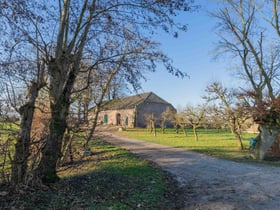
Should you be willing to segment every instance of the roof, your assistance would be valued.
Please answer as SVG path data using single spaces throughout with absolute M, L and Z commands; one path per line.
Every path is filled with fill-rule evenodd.
M 111 110 L 130 109 L 134 109 L 136 106 L 145 102 L 148 103 L 158 103 L 171 105 L 171 104 L 167 102 L 152 92 L 146 92 L 148 93 L 144 93 L 132 96 L 122 98 L 118 99 L 114 99 L 103 103 L 101 109 L 104 110 Z

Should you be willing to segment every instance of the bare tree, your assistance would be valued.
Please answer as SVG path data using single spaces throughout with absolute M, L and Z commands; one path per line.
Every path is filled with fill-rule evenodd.
M 169 107 L 167 107 L 165 111 L 161 114 L 160 119 L 160 124 L 162 132 L 163 134 L 167 125 L 168 124 L 172 123 L 173 120 L 175 116 L 176 113 L 177 112 Z
M 123 81 L 123 77 L 120 73 L 119 75 L 116 75 L 116 77 L 114 77 L 109 88 L 107 92 L 107 96 L 106 98 L 107 100 L 111 100 L 124 97 L 127 96 L 127 92 L 129 91 L 129 85 L 124 79 Z
M 234 135 L 238 141 L 239 147 L 242 151 L 244 149 L 242 141 L 242 131 L 243 125 L 250 117 L 247 112 L 243 108 L 239 106 L 240 100 L 239 94 L 233 89 L 229 89 L 225 87 L 223 87 L 221 83 L 217 82 L 213 82 L 213 83 L 207 86 L 206 90 L 207 94 L 207 96 L 203 97 L 209 102 L 213 101 L 213 102 L 217 104 L 215 108 L 213 110 L 215 114 L 219 116 L 223 119 L 225 123 L 227 123 L 231 131 Z
M 180 25 L 174 21 L 173 16 L 177 15 L 179 11 L 190 11 L 190 1 L 179 0 L 170 2 L 162 1 L 146 1 L 133 2 L 125 0 L 119 1 L 106 1 L 84 0 L 72 1 L 68 0 L 48 1 L 22 1 L 18 0 L 10 1 L 0 0 L 1 11 L 0 13 L 2 32 L 2 39 L 4 43 L 10 38 L 9 33 L 16 34 L 24 41 L 22 45 L 18 45 L 17 39 L 14 45 L 22 47 L 17 52 L 22 56 L 27 54 L 27 43 L 31 43 L 32 47 L 34 47 L 46 65 L 49 78 L 48 83 L 50 102 L 51 115 L 48 136 L 42 152 L 42 158 L 38 166 L 37 171 L 40 178 L 45 182 L 52 182 L 58 179 L 56 171 L 57 163 L 61 156 L 62 141 L 67 125 L 67 119 L 74 85 L 78 75 L 82 68 L 83 62 L 88 63 L 92 66 L 97 66 L 103 60 L 99 56 L 101 51 L 106 48 L 119 50 L 119 58 L 123 51 L 125 40 L 134 40 L 134 43 L 141 42 L 143 46 L 151 44 L 151 37 L 149 35 L 154 33 L 160 28 L 167 32 L 172 33 L 177 37 L 177 29 L 182 30 L 186 29 L 185 25 Z M 139 86 L 140 78 L 143 78 L 143 72 L 155 70 L 157 62 L 161 61 L 169 72 L 181 77 L 183 74 L 172 66 L 170 60 L 156 47 L 152 52 L 141 54 L 135 54 L 134 57 L 140 56 L 146 62 L 142 62 L 140 69 L 138 65 L 125 65 L 124 62 L 122 66 L 126 71 L 125 78 L 136 87 Z M 114 45 L 107 42 L 105 47 L 104 40 L 114 40 Z
M 94 82 L 96 89 L 94 90 L 97 90 L 94 95 L 94 116 L 92 120 L 92 125 L 90 130 L 87 136 L 87 138 L 86 142 L 84 146 L 86 149 L 89 149 L 88 145 L 90 140 L 93 136 L 95 129 L 97 125 L 97 121 L 101 106 L 108 91 L 110 87 L 112 81 L 120 71 L 126 56 L 126 52 L 124 52 L 124 53 L 119 59 L 117 63 L 117 66 L 113 67 L 111 66 L 109 67 L 105 65 L 101 65 L 105 68 L 106 72 L 105 73 L 102 69 L 100 73 L 99 71 L 97 76 L 95 73 L 95 79 L 99 78 L 98 79 L 99 81 Z
M 147 112 L 145 115 L 144 113 L 144 118 L 146 123 L 146 127 L 149 132 L 152 133 L 153 133 L 154 136 L 156 136 L 156 120 L 157 120 L 154 115 L 154 113 L 148 114 Z
M 3 31 L 4 36 L 2 42 L 4 50 L 3 57 L 0 62 L 0 79 L 2 83 L 6 88 L 6 99 L 14 109 L 21 116 L 20 131 L 15 146 L 15 150 L 12 165 L 12 175 L 11 180 L 14 185 L 25 182 L 28 170 L 28 159 L 30 155 L 31 136 L 31 126 L 32 124 L 36 100 L 38 96 L 40 89 L 46 85 L 46 63 L 44 59 L 44 55 L 37 47 L 39 44 L 39 32 L 36 28 L 39 23 L 34 23 L 34 36 L 32 40 L 26 41 L 26 37 L 22 36 L 23 31 L 17 30 L 17 28 L 10 19 L 13 11 L 8 9 L 1 12 L 1 20 L 2 26 L 9 26 L 9 30 Z M 25 45 L 25 52 L 21 45 Z M 25 26 L 28 28 L 31 26 Z
M 218 50 L 222 53 L 228 53 L 238 59 L 241 65 L 240 69 L 240 76 L 245 79 L 248 86 L 243 93 L 252 100 L 245 100 L 245 106 L 247 110 L 250 110 L 255 120 L 259 125 L 260 133 L 257 138 L 257 144 L 254 156 L 258 159 L 263 159 L 268 149 L 272 144 L 276 138 L 280 130 L 280 124 L 276 121 L 279 117 L 278 107 L 274 105 L 278 104 L 279 84 L 279 62 L 280 64 L 279 44 L 275 41 L 275 37 L 270 33 L 271 29 L 270 24 L 264 24 L 260 25 L 260 22 L 264 23 L 263 18 L 258 11 L 267 9 L 270 1 L 265 2 L 261 6 L 257 1 L 249 0 L 240 0 L 236 1 L 224 1 L 224 8 L 212 15 L 219 21 L 219 31 L 220 41 L 218 44 Z M 278 1 L 273 1 L 273 14 L 271 21 L 274 28 L 278 29 Z
M 183 111 L 183 113 L 189 125 L 191 125 L 193 129 L 194 136 L 196 141 L 198 141 L 198 139 L 197 128 L 201 126 L 205 123 L 206 110 L 205 106 L 199 106 L 195 107 L 191 106 L 187 106 Z
M 187 136 L 187 132 L 186 130 L 189 125 L 190 127 L 190 125 L 184 113 L 182 112 L 178 112 L 180 113 L 176 113 L 174 117 L 174 124 L 176 131 L 176 133 L 179 133 L 179 126 L 183 131 L 184 135 Z

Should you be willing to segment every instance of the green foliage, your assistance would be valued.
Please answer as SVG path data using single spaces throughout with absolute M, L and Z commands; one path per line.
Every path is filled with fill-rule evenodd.
M 183 132 L 176 134 L 175 129 L 166 129 L 165 134 L 160 133 L 155 137 L 153 136 L 144 129 L 135 129 L 128 129 L 124 132 L 121 133 L 121 134 L 146 141 L 157 143 L 183 149 L 195 151 L 207 154 L 208 155 L 224 158 L 234 159 L 238 160 L 243 159 L 249 159 L 248 147 L 249 148 L 249 137 L 255 137 L 256 134 L 249 134 L 245 133 L 243 136 L 243 141 L 245 149 L 244 151 L 240 151 L 238 143 L 234 136 L 231 132 L 227 130 L 205 129 L 198 129 L 199 141 L 195 141 L 194 136 L 192 129 L 187 129 L 187 136 L 185 136 Z

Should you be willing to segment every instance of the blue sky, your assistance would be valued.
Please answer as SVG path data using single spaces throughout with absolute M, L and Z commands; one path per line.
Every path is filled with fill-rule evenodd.
M 176 107 L 184 107 L 189 104 L 194 105 L 204 102 L 202 101 L 201 96 L 205 95 L 205 89 L 208 84 L 213 81 L 219 81 L 228 86 L 233 86 L 232 84 L 236 81 L 233 77 L 233 75 L 229 70 L 228 60 L 221 58 L 217 61 L 214 61 L 213 57 L 214 57 L 213 51 L 215 47 L 215 43 L 218 39 L 214 29 L 216 23 L 215 19 L 209 17 L 208 12 L 216 8 L 218 4 L 213 1 L 205 0 L 196 1 L 203 7 L 197 12 L 180 17 L 182 21 L 186 21 L 188 24 L 188 30 L 186 33 L 182 34 L 176 39 L 164 34 L 160 35 L 158 41 L 162 43 L 162 50 L 174 61 L 174 65 L 189 74 L 190 78 L 180 79 L 167 73 L 163 67 L 158 67 L 157 72 L 147 75 L 148 81 L 142 83 L 144 92 L 152 91 L 167 101 L 171 103 Z

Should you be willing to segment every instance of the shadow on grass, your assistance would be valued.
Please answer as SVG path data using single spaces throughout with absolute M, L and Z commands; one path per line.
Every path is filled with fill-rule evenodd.
M 135 157 L 126 151 L 118 149 L 115 149 L 107 144 L 103 145 L 99 143 L 94 152 L 95 155 L 88 157 L 88 160 L 77 161 L 73 166 L 79 165 L 78 170 L 70 175 L 63 171 L 63 178 L 57 183 L 50 185 L 47 190 L 29 190 L 15 194 L 8 194 L 4 196 L 0 196 L 0 209 L 94 209 L 178 209 L 182 208 L 184 204 L 180 196 L 180 190 L 177 184 L 172 177 L 161 170 L 151 163 Z M 0 188 L 0 192 L 6 191 Z

